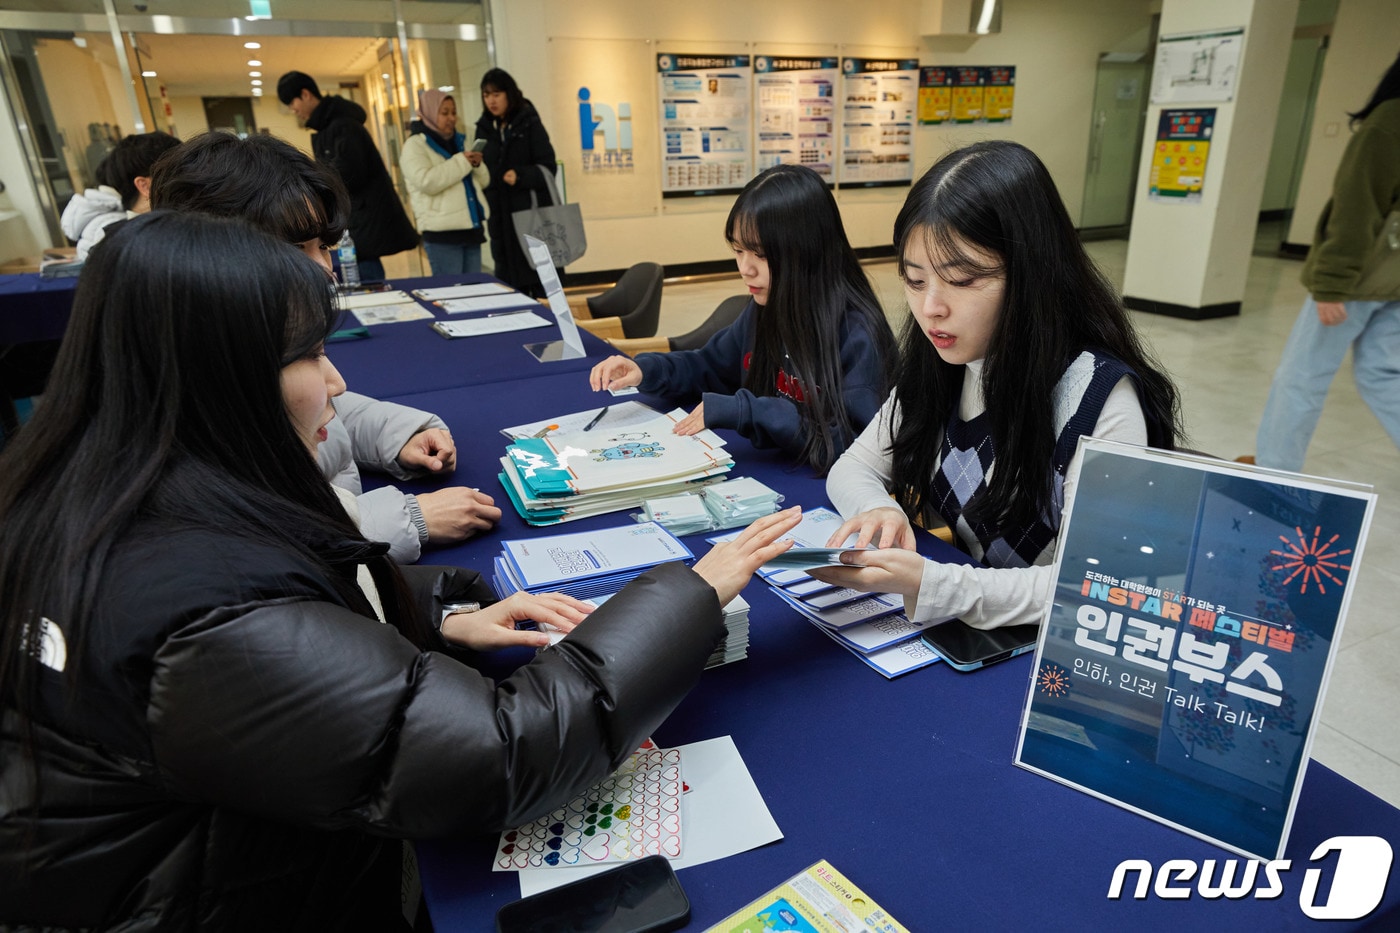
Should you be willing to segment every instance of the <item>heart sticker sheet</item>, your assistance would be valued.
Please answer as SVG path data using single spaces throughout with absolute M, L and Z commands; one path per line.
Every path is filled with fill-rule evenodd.
M 649 740 L 613 774 L 583 794 L 536 821 L 501 834 L 492 870 L 511 871 L 527 868 L 565 867 L 626 861 L 656 854 L 674 858 L 681 854 L 681 798 L 687 788 L 681 777 L 681 752 L 677 749 L 659 749 Z

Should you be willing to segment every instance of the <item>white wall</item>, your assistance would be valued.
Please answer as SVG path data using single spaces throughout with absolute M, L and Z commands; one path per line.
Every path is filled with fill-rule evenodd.
M 1361 109 L 1400 49 L 1400 12 L 1394 0 L 1340 0 L 1318 92 L 1301 183 L 1287 242 L 1306 245 L 1311 243 L 1314 227 L 1331 193 L 1332 182 L 1350 135 L 1347 113 Z
M 983 138 L 1011 138 L 1030 146 L 1046 162 L 1075 218 L 1081 207 L 1097 61 L 1101 52 L 1145 50 L 1154 0 L 1006 0 L 1000 35 L 921 38 L 919 28 L 925 4 L 917 0 L 886 0 L 876 3 L 716 0 L 707 4 L 666 4 L 660 7 L 648 0 L 494 0 L 492 8 L 499 64 L 512 73 L 543 114 L 552 135 L 568 132 L 571 127 L 551 125 L 563 108 L 552 97 L 550 37 L 679 40 L 688 45 L 742 42 L 773 46 L 820 45 L 850 55 L 901 54 L 918 57 L 922 64 L 1016 65 L 1017 71 L 1016 112 L 1010 125 L 919 128 L 916 133 L 916 172 L 921 172 L 947 150 Z M 582 204 L 588 226 L 589 252 L 570 272 L 623 268 L 642 259 L 671 263 L 728 259 L 720 231 L 732 198 L 716 197 L 684 205 L 668 202 L 657 216 L 589 219 L 589 204 Z M 907 188 L 842 191 L 837 194 L 850 240 L 857 247 L 888 246 L 892 221 Z

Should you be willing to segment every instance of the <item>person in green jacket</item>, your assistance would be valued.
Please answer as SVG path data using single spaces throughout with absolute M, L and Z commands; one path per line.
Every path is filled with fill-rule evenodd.
M 1357 389 L 1396 445 L 1400 448 L 1400 61 L 1398 57 L 1382 78 L 1365 107 L 1350 116 L 1354 130 L 1335 178 L 1332 197 L 1320 216 L 1301 278 L 1310 293 L 1292 330 L 1274 378 L 1257 437 L 1257 464 L 1299 472 L 1332 380 L 1351 346 Z

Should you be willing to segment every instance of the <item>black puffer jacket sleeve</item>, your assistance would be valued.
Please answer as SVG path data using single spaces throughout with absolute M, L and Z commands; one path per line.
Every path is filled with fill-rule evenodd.
M 496 830 L 536 818 L 614 770 L 660 723 L 696 682 L 709 654 L 724 632 L 717 595 L 699 576 L 678 564 L 657 567 L 628 586 L 563 641 L 497 685 L 445 654 L 419 651 L 392 629 L 325 602 L 291 600 L 222 609 L 187 623 L 156 651 L 147 717 L 157 764 L 174 793 L 289 822 L 327 828 L 351 827 L 409 837 Z

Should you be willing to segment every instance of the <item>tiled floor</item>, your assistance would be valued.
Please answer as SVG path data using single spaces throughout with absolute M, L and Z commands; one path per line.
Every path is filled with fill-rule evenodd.
M 1400 617 L 1395 608 L 1400 591 L 1400 455 L 1357 394 L 1348 361 L 1334 384 L 1305 466 L 1310 473 L 1374 484 L 1379 500 L 1314 745 L 1312 756 L 1396 806 L 1400 803 L 1400 673 Z M 1306 292 L 1298 282 L 1299 263 L 1269 256 L 1255 256 L 1251 262 L 1242 314 L 1236 317 L 1196 323 L 1134 312 L 1135 322 L 1181 389 L 1189 446 L 1228 458 L 1253 452 L 1253 439 L 1275 365 Z M 723 298 L 744 291 L 736 277 L 693 283 L 668 283 L 664 290 L 660 334 L 681 335 L 703 321 Z M 892 322 L 906 314 L 893 262 L 866 266 Z M 1121 284 L 1126 256 L 1126 241 L 1097 241 L 1087 246 L 1114 283 Z

